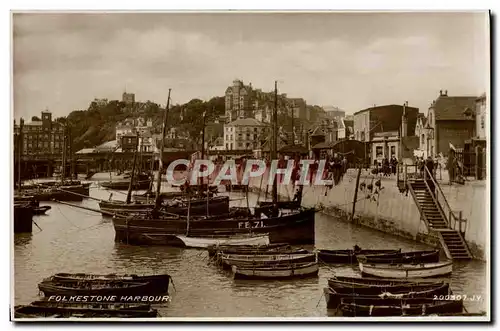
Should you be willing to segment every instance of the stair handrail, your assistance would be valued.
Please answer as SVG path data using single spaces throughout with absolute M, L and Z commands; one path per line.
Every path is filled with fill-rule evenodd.
M 435 202 L 442 210 L 443 216 L 447 222 L 447 226 L 451 229 L 456 230 L 456 224 L 459 223 L 460 225 L 460 233 L 462 229 L 461 224 L 463 220 L 459 220 L 455 214 L 455 213 L 451 208 L 440 186 L 430 172 L 430 170 L 426 167 L 428 166 L 424 166 L 424 181 L 430 192 L 432 197 Z M 427 181 L 429 176 L 434 185 L 435 191 L 431 190 Z M 439 197 L 442 197 L 443 203 L 441 203 Z

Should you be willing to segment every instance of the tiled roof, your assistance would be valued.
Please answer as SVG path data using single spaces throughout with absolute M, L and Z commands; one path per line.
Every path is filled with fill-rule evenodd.
M 226 125 L 229 126 L 266 126 L 266 124 L 259 121 L 253 118 L 241 118 L 243 119 L 238 119 Z
M 474 113 L 475 106 L 475 102 L 478 97 L 472 96 L 464 96 L 456 97 L 440 96 L 436 101 L 433 106 L 436 120 L 471 120 L 471 117 L 467 117 L 464 113 L 466 109 L 470 109 Z

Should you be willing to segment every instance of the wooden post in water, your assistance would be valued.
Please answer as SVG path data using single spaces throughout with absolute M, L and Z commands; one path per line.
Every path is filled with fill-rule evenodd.
M 138 150 L 137 152 L 138 147 L 139 133 L 138 131 L 136 134 L 136 140 L 134 156 L 132 170 L 129 186 L 127 194 L 126 203 L 126 204 L 130 204 L 131 200 L 131 193 L 134 185 L 135 169 L 136 171 L 137 156 Z
M 163 160 L 164 146 L 164 142 L 166 134 L 166 129 L 168 121 L 168 118 L 169 106 L 171 89 L 169 89 L 167 103 L 165 111 L 162 131 L 161 146 L 160 153 L 159 168 L 157 181 L 155 205 L 155 209 L 159 208 L 161 203 L 160 191 L 161 189 L 161 179 L 163 168 Z
M 353 222 L 355 212 L 355 208 L 357 199 L 359 183 L 361 174 L 361 172 L 362 168 L 360 164 L 356 180 L 354 196 L 353 203 L 352 212 L 350 222 Z

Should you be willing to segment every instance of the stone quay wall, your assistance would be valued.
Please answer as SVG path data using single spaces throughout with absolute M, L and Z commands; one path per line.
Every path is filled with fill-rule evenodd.
M 440 243 L 435 233 L 429 232 L 425 224 L 421 219 L 419 211 L 410 193 L 400 193 L 394 174 L 390 177 L 381 177 L 363 170 L 361 176 L 353 222 L 357 224 L 381 231 L 390 234 L 428 244 L 435 247 L 439 247 Z M 489 198 L 485 181 L 479 181 L 467 182 L 463 185 L 454 184 L 450 186 L 444 179 L 440 184 L 452 210 L 457 211 L 462 211 L 462 218 L 467 220 L 465 238 L 470 249 L 475 259 L 485 260 L 489 234 Z M 349 223 L 352 212 L 357 170 L 349 169 L 339 183 L 330 189 L 324 186 L 305 186 L 303 192 L 302 207 L 320 207 L 323 213 L 338 217 Z M 281 200 L 292 200 L 296 189 L 291 185 L 280 185 L 277 190 Z M 257 178 L 250 179 L 250 186 L 253 191 L 259 191 L 262 195 L 266 190 L 267 174 L 263 179 Z M 267 188 L 270 198 L 271 187 Z M 375 184 L 380 179 L 380 187 Z

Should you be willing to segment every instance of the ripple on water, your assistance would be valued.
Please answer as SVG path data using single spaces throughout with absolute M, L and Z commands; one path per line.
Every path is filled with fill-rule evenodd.
M 157 307 L 162 316 L 187 317 L 244 317 L 327 316 L 326 304 L 323 295 L 322 288 L 327 285 L 327 279 L 334 275 L 354 276 L 358 274 L 358 266 L 332 265 L 321 267 L 317 278 L 292 281 L 253 281 L 233 280 L 230 272 L 223 271 L 210 264 L 205 251 L 166 247 L 129 246 L 114 242 L 114 231 L 111 219 L 63 205 L 47 203 L 53 207 L 46 216 L 34 219 L 43 230 L 39 232 L 35 226 L 33 235 L 14 235 L 15 304 L 26 304 L 39 298 L 37 284 L 44 278 L 58 272 L 119 273 L 167 273 L 172 276 L 174 284 L 171 291 L 172 302 Z M 405 250 L 427 249 L 427 246 L 374 231 L 337 221 L 334 217 L 316 214 L 316 246 L 320 248 L 341 249 L 349 248 L 356 244 L 366 248 L 401 248 Z M 485 296 L 486 269 L 484 262 L 455 263 L 450 283 L 455 293 Z M 483 302 L 466 302 L 469 311 L 485 310 Z M 108 199 L 109 193 L 103 190 L 92 189 L 92 196 Z M 98 208 L 96 201 L 88 200 L 81 204 L 93 208 Z M 246 201 L 236 200 L 233 204 L 246 204 Z M 255 202 L 257 196 L 251 195 L 250 204 Z

